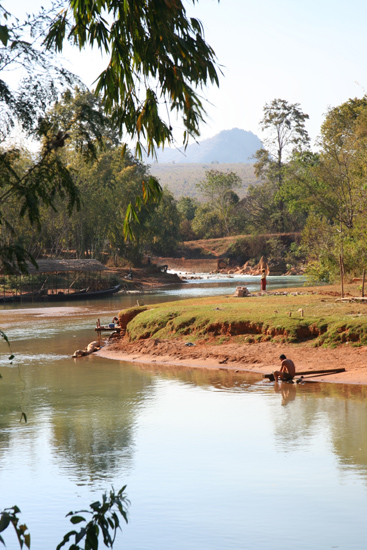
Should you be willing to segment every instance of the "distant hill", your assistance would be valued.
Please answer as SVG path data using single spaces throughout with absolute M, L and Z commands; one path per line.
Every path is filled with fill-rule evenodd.
M 252 156 L 256 151 L 262 147 L 262 143 L 258 137 L 251 132 L 236 128 L 223 131 L 211 138 L 189 145 L 186 150 L 166 147 L 163 151 L 159 149 L 157 155 L 159 163 L 178 163 L 182 164 L 191 163 L 248 163 L 253 162 Z
M 178 199 L 183 196 L 195 197 L 200 200 L 200 196 L 195 184 L 205 179 L 205 171 L 213 169 L 223 172 L 233 171 L 241 178 L 243 187 L 235 191 L 241 199 L 245 196 L 247 187 L 259 183 L 254 173 L 253 164 L 238 163 L 226 164 L 196 164 L 192 163 L 180 164 L 173 163 L 167 164 L 161 164 L 153 163 L 150 170 L 151 174 L 157 178 L 162 186 L 169 189 L 176 199 Z

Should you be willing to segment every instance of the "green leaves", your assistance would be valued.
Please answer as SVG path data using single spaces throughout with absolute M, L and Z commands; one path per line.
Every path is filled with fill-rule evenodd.
M 67 533 L 55 550 L 59 550 L 72 539 L 75 540 L 68 549 L 77 550 L 98 550 L 99 544 L 98 538 L 101 533 L 103 539 L 104 545 L 109 548 L 113 547 L 118 529 L 121 529 L 121 523 L 120 516 L 127 524 L 127 509 L 129 502 L 124 493 L 127 486 L 123 486 L 116 494 L 113 488 L 108 495 L 103 493 L 102 501 L 96 501 L 90 505 L 91 511 L 87 510 L 76 512 L 69 512 L 66 517 L 70 517 L 71 523 L 75 525 L 85 523 L 79 531 L 73 530 Z M 91 518 L 89 522 L 83 517 L 79 515 L 82 511 L 84 514 L 90 514 Z M 84 538 L 84 544 L 80 544 Z
M 4 25 L 0 25 L 0 43 L 1 41 L 4 46 L 7 46 L 10 35 L 8 27 Z
M 162 189 L 157 179 L 151 176 L 147 180 L 142 182 L 142 194 L 135 197 L 135 204 L 129 202 L 126 212 L 123 228 L 123 232 L 125 239 L 129 239 L 132 241 L 135 239 L 136 235 L 133 222 L 140 224 L 138 212 L 142 210 L 143 206 L 157 202 L 162 198 Z
M 44 43 L 46 48 L 61 51 L 66 39 L 77 45 L 82 49 L 90 44 L 109 56 L 109 63 L 96 82 L 96 93 L 101 94 L 105 109 L 117 125 L 121 135 L 125 132 L 139 143 L 135 152 L 141 158 L 141 141 L 146 140 L 148 155 L 155 155 L 155 149 L 173 140 L 170 121 L 165 120 L 167 106 L 168 119 L 172 111 L 182 118 L 184 125 L 183 143 L 187 145 L 189 137 L 199 135 L 199 125 L 206 114 L 197 89 L 210 84 L 219 85 L 215 53 L 205 41 L 202 24 L 196 18 L 188 18 L 183 4 L 180 0 L 167 2 L 152 0 L 145 2 L 110 0 L 69 0 L 69 7 L 54 19 Z
M 16 506 L 5 509 L 0 515 L 0 533 L 6 530 L 10 523 L 13 527 L 17 536 L 20 547 L 22 549 L 24 545 L 29 549 L 31 543 L 30 539 L 30 535 L 27 531 L 28 529 L 26 525 L 19 523 L 19 518 L 17 517 L 21 510 Z M 5 542 L 2 536 L 0 536 L 0 541 L 5 547 Z
M 86 523 L 79 531 L 73 530 L 67 533 L 57 547 L 56 550 L 60 549 L 72 539 L 75 541 L 69 546 L 69 550 L 98 550 L 99 546 L 99 536 L 101 533 L 104 544 L 107 548 L 112 548 L 116 538 L 117 530 L 121 529 L 121 519 L 128 523 L 127 512 L 129 502 L 125 494 L 126 485 L 116 493 L 112 487 L 109 495 L 105 494 L 102 495 L 102 501 L 96 501 L 90 505 L 90 510 L 81 511 L 85 514 L 90 514 L 91 518 L 88 523 L 83 516 L 77 515 L 81 512 L 69 512 L 66 517 L 70 517 L 71 524 L 75 524 Z M 21 550 L 24 545 L 30 550 L 31 541 L 27 526 L 19 523 L 18 515 L 21 510 L 16 506 L 5 509 L 0 513 L 0 533 L 4 532 L 11 524 L 16 533 Z M 4 538 L 0 535 L 0 542 L 5 546 Z

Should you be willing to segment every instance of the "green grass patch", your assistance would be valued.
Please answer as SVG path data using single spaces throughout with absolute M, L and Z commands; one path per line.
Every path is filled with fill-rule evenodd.
M 335 299 L 313 294 L 297 296 L 266 296 L 246 298 L 235 298 L 231 296 L 214 297 L 181 301 L 148 306 L 132 319 L 127 326 L 127 334 L 132 341 L 151 337 L 163 339 L 179 338 L 192 341 L 208 341 L 218 343 L 234 339 L 254 343 L 261 341 L 287 342 L 292 343 L 309 341 L 316 346 L 333 346 L 348 343 L 354 346 L 367 345 L 367 305 L 360 305 L 336 302 Z

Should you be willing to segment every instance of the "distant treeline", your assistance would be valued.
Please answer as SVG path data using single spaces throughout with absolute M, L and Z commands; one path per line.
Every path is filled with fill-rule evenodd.
M 229 163 L 221 164 L 217 163 L 203 164 L 181 164 L 177 163 L 161 164 L 153 163 L 150 167 L 151 174 L 157 178 L 162 186 L 167 188 L 177 199 L 184 196 L 198 199 L 200 202 L 203 198 L 199 189 L 195 186 L 205 179 L 205 174 L 207 170 L 216 169 L 225 173 L 234 172 L 238 175 L 242 183 L 241 187 L 236 192 L 241 199 L 245 196 L 247 189 L 250 185 L 255 185 L 261 181 L 255 174 L 254 169 L 254 165 L 250 163 Z

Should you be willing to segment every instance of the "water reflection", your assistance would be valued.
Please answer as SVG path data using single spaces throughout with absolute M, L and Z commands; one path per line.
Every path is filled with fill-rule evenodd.
M 274 385 L 263 382 L 261 375 L 222 370 L 215 371 L 158 365 L 131 364 L 90 356 L 77 361 L 71 359 L 72 352 L 94 338 L 95 319 L 116 311 L 118 300 L 110 305 L 57 308 L 47 319 L 45 311 L 0 312 L 0 325 L 4 319 L 12 332 L 12 346 L 17 359 L 11 366 L 7 362 L 8 350 L 4 344 L 0 365 L 0 502 L 3 507 L 18 503 L 31 527 L 35 548 L 46 550 L 55 546 L 69 526 L 62 523 L 64 514 L 71 509 L 81 509 L 113 484 L 117 488 L 128 483 L 128 495 L 132 502 L 131 519 L 120 543 L 131 550 L 176 548 L 182 550 L 190 548 L 280 550 L 338 547 L 348 549 L 364 547 L 364 520 L 367 509 L 367 387 L 325 384 Z M 284 510 L 290 530 L 275 518 L 278 509 Z M 162 294 L 145 296 L 150 303 L 163 301 Z M 28 414 L 28 425 L 18 423 L 22 409 Z M 350 511 L 347 530 L 345 526 L 346 510 Z
M 130 468 L 133 451 L 133 433 L 137 414 L 145 399 L 151 399 L 153 391 L 152 377 L 140 373 L 131 368 L 116 368 L 116 364 L 101 364 L 101 360 L 97 358 L 76 365 L 69 359 L 45 366 L 41 369 L 29 364 L 27 369 L 16 367 L 7 370 L 0 385 L 0 452 L 3 458 L 10 446 L 16 447 L 25 432 L 14 429 L 14 421 L 20 416 L 20 410 L 25 410 L 33 430 L 28 435 L 30 445 L 33 445 L 37 432 L 44 431 L 45 443 L 50 449 L 59 466 L 80 483 L 90 483 L 99 478 L 113 475 L 117 470 Z
M 291 401 L 295 400 L 297 393 L 296 385 L 293 383 L 275 382 L 274 385 L 274 390 L 276 393 L 280 393 L 282 397 L 281 404 L 283 406 L 287 405 Z

